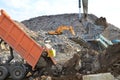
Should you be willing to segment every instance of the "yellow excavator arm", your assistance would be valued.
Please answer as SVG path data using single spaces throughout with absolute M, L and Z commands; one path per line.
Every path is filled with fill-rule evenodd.
M 48 34 L 53 35 L 58 35 L 63 34 L 61 33 L 65 30 L 69 30 L 72 34 L 72 35 L 76 35 L 75 34 L 74 30 L 72 26 L 60 26 L 54 31 L 49 31 Z

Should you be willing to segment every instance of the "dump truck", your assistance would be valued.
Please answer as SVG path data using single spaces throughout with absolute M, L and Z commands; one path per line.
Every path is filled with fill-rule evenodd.
M 0 80 L 4 80 L 5 79 L 10 75 L 13 80 L 22 80 L 29 71 L 34 72 L 36 71 L 34 70 L 42 69 L 44 67 L 49 66 L 46 64 L 55 65 L 56 63 L 54 59 L 52 58 L 54 57 L 48 54 L 50 54 L 50 50 L 44 46 L 41 46 L 39 45 L 20 28 L 21 27 L 17 25 L 14 20 L 12 20 L 8 14 L 3 10 L 0 10 L 0 36 L 1 40 L 5 41 L 10 47 L 10 54 L 9 58 L 5 62 L 1 62 L 0 65 Z M 12 61 L 14 57 L 13 54 L 13 50 L 19 54 L 23 59 L 23 62 L 10 62 Z M 49 58 L 48 56 L 49 55 Z

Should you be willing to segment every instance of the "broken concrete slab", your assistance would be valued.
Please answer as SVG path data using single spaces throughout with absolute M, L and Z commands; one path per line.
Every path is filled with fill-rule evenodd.
M 101 74 L 97 74 L 85 75 L 83 76 L 83 80 L 115 80 L 114 76 L 110 73 L 99 73 Z

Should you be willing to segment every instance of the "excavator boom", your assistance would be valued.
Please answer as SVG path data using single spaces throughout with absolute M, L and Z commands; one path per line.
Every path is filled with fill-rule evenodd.
M 72 34 L 72 35 L 76 35 L 75 34 L 74 30 L 72 26 L 60 26 L 54 31 L 49 31 L 48 34 L 53 35 L 58 35 L 63 34 L 61 33 L 65 30 L 69 30 Z

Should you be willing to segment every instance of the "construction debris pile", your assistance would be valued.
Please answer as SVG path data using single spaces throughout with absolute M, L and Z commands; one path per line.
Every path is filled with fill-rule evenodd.
M 65 15 L 45 16 L 40 17 L 29 19 L 31 20 L 26 20 L 21 23 L 23 23 L 30 29 L 34 31 L 39 32 L 39 35 L 43 37 L 49 36 L 49 39 L 52 40 L 51 45 L 57 50 L 57 54 L 56 59 L 65 69 L 63 72 L 64 75 L 72 75 L 72 74 L 76 75 L 76 73 L 86 74 L 90 74 L 97 73 L 101 71 L 107 72 L 111 72 L 113 70 L 107 69 L 105 70 L 107 71 L 101 70 L 103 69 L 108 68 L 107 63 L 111 63 L 111 65 L 113 65 L 112 61 L 110 62 L 108 61 L 116 59 L 114 60 L 116 61 L 114 62 L 119 63 L 120 58 L 114 59 L 116 58 L 115 56 L 113 57 L 111 56 L 110 60 L 106 60 L 106 64 L 105 61 L 101 61 L 106 59 L 108 58 L 104 56 L 109 56 L 115 54 L 111 52 L 111 48 L 109 48 L 105 51 L 99 51 L 99 52 L 93 49 L 91 49 L 89 45 L 85 42 L 80 39 L 84 39 L 88 38 L 93 39 L 94 37 L 95 36 L 101 34 L 105 36 L 108 40 L 119 39 L 120 33 L 119 35 L 120 30 L 114 26 L 108 23 L 106 18 L 104 17 L 97 18 L 97 17 L 91 14 L 88 15 L 88 21 L 82 20 L 82 23 L 80 23 L 77 17 L 79 15 L 75 14 L 63 14 Z M 74 30 L 76 35 L 74 36 L 68 31 L 64 31 L 62 35 L 45 35 L 49 30 L 53 30 L 57 28 L 56 27 L 60 26 L 61 25 L 73 26 Z M 112 72 L 118 75 L 120 70 L 119 70 L 117 69 Z M 119 47 L 118 47 L 116 51 L 118 53 L 115 55 L 119 56 Z M 75 58 L 75 54 L 79 54 L 78 58 L 77 55 Z M 103 67 L 103 64 L 106 65 L 107 67 Z M 120 45 L 118 43 L 117 46 L 119 46 Z M 44 35 L 44 36 L 41 35 L 45 34 Z M 98 47 L 96 46 L 95 46 L 96 48 Z M 114 48 L 113 51 L 115 51 Z M 119 69 L 120 65 L 119 67 L 117 66 Z M 118 72 L 116 71 L 118 70 Z M 43 31 L 45 32 L 42 32 Z M 73 39 L 75 40 L 72 40 Z M 84 45 L 81 45 L 82 44 Z
M 120 39 L 120 30 L 114 26 L 108 23 L 106 18 L 102 17 L 98 18 L 92 14 L 89 14 L 88 17 L 88 21 L 85 21 L 83 18 L 82 22 L 79 22 L 78 18 L 78 14 L 65 14 L 61 15 L 43 16 L 42 16 L 23 21 L 21 22 L 24 24 L 21 24 L 17 22 L 18 25 L 21 25 L 23 30 L 39 44 L 43 46 L 44 46 L 44 40 L 50 40 L 50 43 L 49 43 L 56 51 L 56 55 L 55 59 L 57 62 L 57 71 L 54 73 L 55 76 L 52 75 L 54 74 L 49 75 L 43 74 L 42 76 L 32 77 L 28 78 L 31 80 L 88 80 L 85 75 L 92 74 L 97 75 L 99 73 L 104 73 L 109 72 L 105 75 L 111 76 L 112 73 L 112 77 L 108 80 L 113 80 L 114 76 L 116 78 L 115 80 L 119 80 L 120 72 L 120 45 L 119 43 L 112 46 L 110 46 L 106 49 L 102 50 L 95 49 L 97 48 L 99 48 L 93 44 L 92 46 L 87 43 L 86 41 L 93 39 L 94 39 L 94 37 L 100 34 L 101 34 L 107 38 L 109 40 Z M 76 35 L 72 35 L 69 31 L 63 31 L 63 34 L 59 35 L 51 35 L 47 34 L 49 30 L 50 31 L 55 30 L 58 26 L 62 26 L 60 25 L 73 26 L 74 30 Z M 105 80 L 107 79 L 103 79 L 101 76 L 101 80 Z M 93 79 L 88 79 L 91 80 L 95 80 L 95 78 Z M 18 59 L 19 56 L 18 55 L 16 59 Z M 91 48 L 94 47 L 96 48 L 94 49 L 95 48 Z M 1 56 L 3 55 L 1 54 L 0 54 Z

